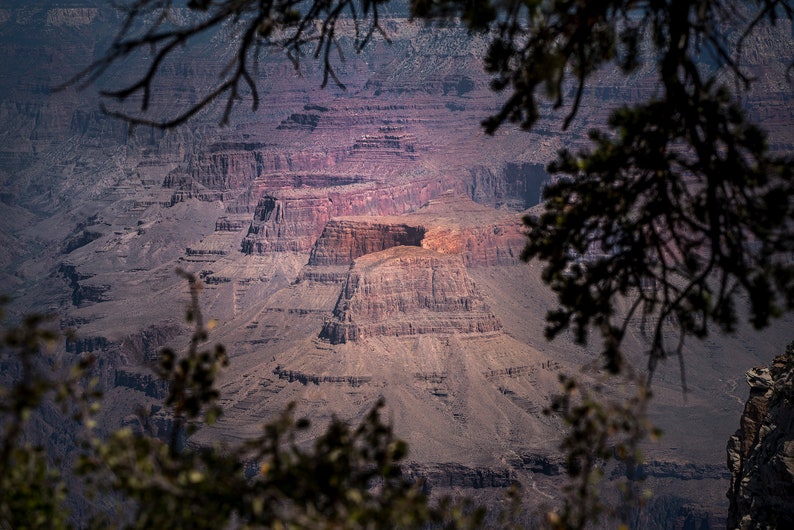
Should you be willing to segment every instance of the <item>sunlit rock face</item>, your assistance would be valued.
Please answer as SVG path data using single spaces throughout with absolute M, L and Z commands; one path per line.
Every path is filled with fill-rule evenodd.
M 447 335 L 453 333 L 486 333 L 500 330 L 501 326 L 476 291 L 460 257 L 441 254 L 414 246 L 393 246 L 387 250 L 368 254 L 356 260 L 350 270 L 334 311 L 334 318 L 325 325 L 320 335 L 334 344 L 356 341 L 367 336 L 406 336 L 426 334 Z
M 447 177 L 428 179 L 419 178 L 409 182 L 397 183 L 367 183 L 291 189 L 269 193 L 262 197 L 257 204 L 250 227 L 242 243 L 242 252 L 261 254 L 284 251 L 305 252 L 310 251 L 328 221 L 335 217 L 350 215 L 365 215 L 376 216 L 401 214 L 419 207 L 431 199 L 456 188 L 459 193 L 463 193 L 464 187 L 461 180 Z
M 556 119 L 543 121 L 530 134 L 506 126 L 494 136 L 483 135 L 479 122 L 497 110 L 505 95 L 493 94 L 481 66 L 486 40 L 456 27 L 408 23 L 404 9 L 382 15 L 392 44 L 380 40 L 336 66 L 348 89 L 321 88 L 318 64 L 305 60 L 299 74 L 280 53 L 263 56 L 259 66 L 260 109 L 252 114 L 244 96 L 226 128 L 218 128 L 220 108 L 209 109 L 183 127 L 168 131 L 129 126 L 100 112 L 96 91 L 114 80 L 132 80 L 137 71 L 132 63 L 87 90 L 50 91 L 103 52 L 122 20 L 116 12 L 91 0 L 62 2 L 8 2 L 0 8 L 0 283 L 15 299 L 8 313 L 53 312 L 62 328 L 76 331 L 55 353 L 66 362 L 92 354 L 107 399 L 99 420 L 104 430 L 131 423 L 143 411 L 158 411 L 148 425 L 169 425 L 160 406 L 164 389 L 151 370 L 162 347 L 184 348 L 189 331 L 183 320 L 187 291 L 175 268 L 191 271 L 202 280 L 201 302 L 206 316 L 216 322 L 210 339 L 225 344 L 232 360 L 220 383 L 224 415 L 218 427 L 197 432 L 194 443 L 237 442 L 258 434 L 262 424 L 292 402 L 319 427 L 332 414 L 355 420 L 384 395 L 397 432 L 410 443 L 410 473 L 427 478 L 434 490 L 475 492 L 479 499 L 499 499 L 505 483 L 520 482 L 530 505 L 552 502 L 559 492 L 562 458 L 556 449 L 562 425 L 542 412 L 558 388 L 559 372 L 574 373 L 593 359 L 595 344 L 583 349 L 565 335 L 550 344 L 544 338 L 544 316 L 557 302 L 540 280 L 541 266 L 519 260 L 525 241 L 521 216 L 538 202 L 549 177 L 544 169 L 559 149 L 587 146 L 586 131 L 605 120 L 611 109 L 656 91 L 646 64 L 627 80 L 606 68 L 589 84 L 576 120 L 564 134 Z M 684 347 L 689 393 L 683 402 L 678 371 L 665 365 L 655 375 L 653 418 L 667 434 L 648 449 L 648 485 L 655 497 L 644 528 L 664 527 L 660 520 L 719 526 L 726 512 L 723 446 L 741 411 L 736 390 L 747 367 L 763 364 L 789 339 L 790 321 L 761 335 L 716 336 Z M 794 143 L 789 88 L 771 77 L 791 55 L 790 27 L 782 25 L 750 45 L 748 64 L 763 84 L 751 94 L 752 113 L 771 129 L 773 148 L 786 150 Z M 220 38 L 185 50 L 166 65 L 152 107 L 155 117 L 167 117 L 207 91 L 224 65 L 228 44 Z M 626 332 L 628 353 L 642 364 L 643 335 L 635 325 Z M 41 440 L 68 438 L 59 421 L 40 422 Z
M 347 216 L 335 218 L 326 223 L 323 231 L 312 249 L 307 267 L 350 266 L 354 259 L 367 254 L 399 245 L 418 246 L 445 254 L 460 255 L 467 267 L 482 267 L 518 264 L 521 251 L 525 243 L 525 235 L 519 218 L 516 214 L 505 211 L 497 211 L 477 204 L 469 199 L 447 193 L 440 197 L 429 201 L 416 211 L 399 216 Z
M 393 247 L 402 245 L 409 246 L 421 246 L 426 231 L 423 226 L 397 222 L 389 223 L 383 218 L 338 218 L 330 221 L 326 224 L 322 234 L 317 240 L 312 250 L 307 266 L 347 266 L 352 264 L 355 259 L 361 256 Z

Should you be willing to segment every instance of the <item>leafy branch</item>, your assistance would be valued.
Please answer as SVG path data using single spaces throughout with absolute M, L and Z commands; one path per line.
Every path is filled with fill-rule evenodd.
M 640 445 L 644 440 L 657 437 L 662 433 L 650 424 L 646 411 L 652 394 L 644 378 L 625 369 L 619 382 L 627 391 L 614 393 L 615 379 L 594 384 L 584 383 L 571 376 L 560 376 L 563 392 L 554 397 L 545 414 L 560 417 L 569 429 L 560 444 L 566 458 L 566 471 L 569 481 L 563 489 L 563 499 L 559 509 L 548 513 L 546 522 L 550 528 L 558 530 L 579 530 L 594 525 L 602 518 L 619 520 L 625 525 L 631 522 L 632 516 L 642 505 L 645 499 L 638 489 L 641 484 L 639 468 L 643 461 Z M 607 466 L 613 460 L 623 467 L 625 478 L 616 485 L 620 495 L 619 503 L 602 500 L 601 482 Z
M 788 257 L 794 249 L 794 192 L 790 159 L 770 155 L 762 131 L 745 121 L 742 111 L 732 104 L 726 91 L 706 86 L 703 92 L 616 111 L 609 123 L 617 134 L 590 133 L 597 148 L 576 155 L 564 150 L 549 169 L 564 176 L 545 190 L 546 204 L 542 213 L 524 219 L 530 229 L 524 258 L 545 260 L 543 278 L 558 295 L 560 308 L 549 314 L 547 335 L 550 339 L 571 326 L 577 341 L 584 344 L 591 326 L 601 331 L 604 362 L 609 371 L 618 372 L 622 364 L 620 345 L 630 321 L 638 320 L 648 339 L 650 372 L 667 355 L 680 355 L 685 336 L 705 337 L 712 323 L 724 332 L 733 332 L 740 316 L 735 300 L 743 293 L 748 299 L 749 320 L 757 329 L 767 326 L 770 320 L 794 308 L 794 269 Z M 670 324 L 679 332 L 670 345 Z M 628 312 L 619 308 L 628 303 Z
M 200 350 L 200 346 L 208 339 L 208 330 L 204 323 L 200 307 L 199 296 L 201 284 L 195 275 L 180 269 L 176 272 L 188 282 L 190 297 L 190 301 L 186 313 L 186 322 L 194 324 L 194 328 L 186 354 L 179 359 L 175 351 L 167 347 L 161 351 L 161 359 L 155 371 L 160 378 L 169 385 L 169 394 L 164 404 L 172 409 L 173 422 L 169 445 L 172 456 L 180 450 L 180 441 L 186 422 L 193 421 L 203 415 L 203 422 L 211 426 L 222 413 L 216 402 L 220 394 L 215 386 L 215 381 L 221 370 L 228 365 L 228 358 L 223 345 L 217 344 L 210 349 Z
M 60 369 L 47 354 L 61 335 L 48 324 L 54 319 L 40 315 L 29 315 L 19 325 L 6 327 L 0 339 L 0 356 L 5 378 L 11 377 L 13 381 L 0 387 L 0 493 L 0 528 L 64 529 L 69 527 L 69 520 L 62 506 L 67 497 L 67 488 L 62 474 L 49 465 L 50 457 L 44 447 L 30 442 L 29 424 L 38 410 L 44 406 L 59 405 L 63 413 L 71 413 L 74 418 L 90 428 L 93 424 L 92 415 L 98 410 L 96 381 L 88 378 L 94 360 L 92 356 L 82 358 L 68 370 Z M 4 318 L 2 305 L 5 300 L 0 303 L 0 319 Z

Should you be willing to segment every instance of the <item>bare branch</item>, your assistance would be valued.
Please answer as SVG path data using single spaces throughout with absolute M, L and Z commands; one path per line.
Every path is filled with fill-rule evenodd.
M 337 24 L 348 16 L 355 26 L 354 50 L 359 53 L 378 34 L 389 40 L 379 21 L 377 6 L 368 0 L 316 0 L 307 4 L 294 0 L 217 0 L 209 2 L 204 12 L 181 24 L 175 25 L 172 15 L 176 7 L 171 0 L 136 0 L 123 7 L 124 17 L 116 37 L 105 55 L 54 89 L 61 90 L 73 86 L 82 89 L 98 82 L 123 60 L 151 51 L 152 57 L 145 60 L 145 71 L 127 86 L 103 88 L 99 95 L 122 103 L 132 96 L 140 95 L 140 115 L 122 110 L 110 110 L 104 104 L 102 110 L 110 116 L 122 119 L 133 125 L 146 125 L 161 128 L 171 128 L 181 125 L 220 98 L 225 98 L 221 119 L 222 124 L 227 124 L 233 108 L 245 96 L 250 97 L 252 111 L 258 110 L 261 99 L 253 72 L 257 72 L 260 55 L 264 50 L 274 47 L 282 48 L 299 73 L 305 45 L 313 45 L 315 58 L 322 56 L 323 87 L 330 81 L 344 89 L 344 84 L 335 72 L 336 60 L 331 56 L 335 49 L 339 61 L 345 61 L 342 45 L 337 38 Z M 150 110 L 156 90 L 155 82 L 162 75 L 162 66 L 173 57 L 177 48 L 187 49 L 203 35 L 215 35 L 225 27 L 241 26 L 239 34 L 229 37 L 235 49 L 229 70 L 222 70 L 220 83 L 174 117 L 166 119 L 154 119 L 143 116 Z

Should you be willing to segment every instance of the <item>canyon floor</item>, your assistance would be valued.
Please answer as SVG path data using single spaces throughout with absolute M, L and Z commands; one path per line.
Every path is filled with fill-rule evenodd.
M 512 480 L 522 484 L 530 508 L 553 502 L 563 481 L 560 420 L 543 414 L 564 373 L 577 373 L 593 360 L 597 346 L 579 347 L 567 335 L 549 343 L 543 338 L 544 316 L 556 301 L 540 280 L 541 264 L 520 261 L 524 240 L 521 216 L 538 205 L 548 163 L 559 148 L 584 146 L 585 132 L 619 104 L 654 92 L 641 72 L 629 80 L 604 73 L 590 86 L 577 122 L 564 134 L 552 119 L 530 133 L 507 128 L 487 137 L 478 124 L 500 105 L 480 64 L 485 40 L 456 28 L 411 24 L 396 13 L 385 23 L 393 44 L 377 43 L 338 66 L 348 88 L 320 88 L 318 66 L 308 62 L 299 76 L 282 55 L 266 56 L 260 69 L 264 103 L 256 114 L 241 106 L 226 128 L 220 128 L 212 111 L 176 131 L 130 128 L 98 111 L 95 89 L 48 91 L 101 52 L 119 19 L 111 10 L 85 6 L 0 8 L 0 209 L 2 293 L 12 295 L 11 313 L 50 312 L 77 335 L 57 351 L 66 360 L 93 353 L 105 395 L 101 421 L 105 428 L 127 425 L 141 428 L 139 411 L 153 412 L 165 393 L 150 369 L 163 346 L 183 347 L 190 331 L 183 321 L 188 285 L 174 273 L 180 267 L 202 279 L 201 302 L 205 316 L 215 321 L 210 341 L 225 344 L 232 361 L 220 380 L 222 420 L 194 435 L 193 443 L 245 441 L 291 402 L 320 429 L 332 415 L 355 421 L 382 396 L 397 433 L 409 443 L 409 466 L 435 489 L 495 500 Z M 706 522 L 711 529 L 724 524 L 729 476 L 725 449 L 747 399 L 746 369 L 768 363 L 791 340 L 792 320 L 788 316 L 761 333 L 745 329 L 685 344 L 686 394 L 677 358 L 662 364 L 655 375 L 651 417 L 665 434 L 645 448 L 647 485 L 654 495 L 648 519 L 661 528 Z M 751 98 L 756 117 L 771 130 L 777 149 L 792 149 L 791 88 L 771 84 Z M 208 58 L 225 44 L 213 41 L 183 65 L 170 65 L 165 103 L 194 100 L 214 66 Z M 757 44 L 759 69 L 775 70 L 768 57 L 785 57 L 791 37 L 783 29 Z M 626 341 L 633 361 L 643 366 L 644 339 L 637 324 Z

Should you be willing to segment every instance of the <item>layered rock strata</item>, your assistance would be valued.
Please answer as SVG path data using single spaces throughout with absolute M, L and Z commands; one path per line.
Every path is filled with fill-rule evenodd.
M 740 427 L 728 442 L 728 466 L 732 475 L 728 496 L 730 503 L 727 528 L 756 529 L 779 528 L 794 528 L 794 342 L 788 346 L 786 353 L 775 358 L 770 368 L 760 367 L 747 371 L 747 381 L 752 389 L 741 418 Z
M 516 210 L 521 210 L 540 204 L 543 187 L 552 180 L 542 164 L 516 163 L 507 163 L 500 169 L 485 167 L 475 167 L 470 170 L 471 178 L 471 188 L 470 195 L 476 202 L 496 207 L 506 207 Z
M 328 222 L 312 250 L 308 264 L 310 266 L 349 265 L 357 258 L 364 255 L 401 245 L 410 246 L 420 246 L 426 231 L 425 227 L 415 224 L 382 221 L 377 219 L 338 218 Z
M 297 401 L 317 425 L 333 411 L 351 420 L 383 394 L 394 408 L 396 433 L 410 442 L 413 457 L 426 464 L 453 463 L 439 470 L 438 488 L 478 488 L 494 482 L 468 470 L 499 469 L 518 452 L 524 462 L 510 463 L 536 499 L 557 492 L 561 462 L 524 456 L 550 447 L 558 426 L 540 413 L 557 387 L 557 372 L 590 359 L 562 337 L 553 345 L 543 342 L 543 314 L 557 302 L 544 291 L 533 266 L 513 267 L 524 244 L 518 213 L 486 211 L 469 201 L 440 196 L 449 188 L 482 204 L 519 211 L 534 204 L 546 177 L 542 169 L 561 148 L 585 148 L 587 130 L 602 123 L 612 109 L 655 93 L 642 66 L 627 80 L 605 69 L 589 83 L 576 122 L 561 136 L 557 121 L 539 122 L 530 134 L 508 127 L 492 137 L 483 136 L 478 124 L 502 105 L 481 68 L 485 37 L 450 26 L 410 24 L 398 15 L 383 20 L 392 45 L 372 45 L 337 66 L 349 90 L 319 89 L 318 63 L 303 61 L 301 78 L 278 53 L 261 56 L 262 106 L 254 115 L 243 102 L 228 128 L 216 129 L 219 116 L 211 108 L 185 127 L 168 131 L 129 127 L 99 111 L 94 90 L 50 92 L 104 48 L 121 19 L 111 8 L 71 9 L 85 2 L 69 0 L 52 9 L 15 0 L 0 9 L 0 111 L 5 129 L 0 148 L 2 279 L 16 310 L 61 313 L 82 338 L 68 344 L 68 355 L 93 354 L 105 395 L 107 425 L 131 421 L 163 395 L 145 369 L 164 343 L 186 344 L 181 316 L 187 293 L 174 268 L 188 269 L 203 278 L 202 308 L 220 324 L 211 335 L 235 355 L 223 385 L 224 424 L 205 443 L 260 435 L 260 423 Z M 463 262 L 507 333 L 388 335 L 334 346 L 316 337 L 329 319 L 354 261 L 390 246 L 415 244 Z M 659 498 L 672 491 L 679 501 L 656 505 L 672 522 L 693 500 L 722 516 L 726 483 L 713 468 L 713 433 L 733 427 L 733 395 L 719 384 L 735 378 L 728 365 L 751 366 L 771 357 L 771 345 L 791 327 L 759 337 L 740 334 L 688 355 L 695 392 L 686 413 L 658 399 L 659 408 L 673 418 L 666 438 L 684 454 L 669 461 L 695 463 L 681 470 L 660 457 L 645 470 Z M 760 40 L 748 39 L 746 67 L 760 83 L 749 97 L 774 149 L 791 151 L 793 134 L 790 84 L 774 81 L 784 75 L 791 48 L 791 24 L 780 24 Z M 179 101 L 195 101 L 224 65 L 210 60 L 229 43 L 214 38 L 175 64 L 167 64 L 161 101 L 153 101 L 151 117 L 165 116 Z M 374 323 L 392 332 L 442 319 L 460 324 L 474 320 L 463 304 L 454 318 L 416 303 L 417 314 L 396 312 Z M 354 214 L 360 227 L 381 224 L 379 239 L 363 246 L 356 235 L 330 230 L 334 221 Z M 342 246 L 317 252 L 315 264 L 299 273 L 323 228 Z M 361 330 L 374 321 L 364 310 L 346 313 Z M 421 241 L 387 232 L 424 227 Z M 689 515 L 667 527 L 706 528 Z M 169 418 L 159 414 L 146 427 L 167 432 Z M 62 421 L 54 421 L 51 430 L 60 441 L 70 437 Z M 131 82 L 138 71 L 130 62 L 117 75 Z M 715 351 L 730 353 L 730 364 L 711 360 Z M 660 369 L 655 390 L 664 396 L 664 375 Z M 695 426 L 684 417 L 699 410 Z M 676 372 L 672 393 L 681 394 Z M 12 376 L 4 363 L 0 377 Z M 268 251 L 303 248 L 299 253 Z
M 516 264 L 526 241 L 518 213 L 498 211 L 476 204 L 468 198 L 446 194 L 438 198 L 431 200 L 416 212 L 399 216 L 381 216 L 376 219 L 370 217 L 354 216 L 340 217 L 329 220 L 311 251 L 310 258 L 298 279 L 326 282 L 343 282 L 347 275 L 347 268 L 360 256 L 398 246 L 419 246 L 444 254 L 460 255 L 466 267 L 484 267 Z
M 325 324 L 320 336 L 334 344 L 356 341 L 368 336 L 406 336 L 424 334 L 482 333 L 501 330 L 501 325 L 483 301 L 467 273 L 460 257 L 445 255 L 426 249 L 409 246 L 398 246 L 358 258 L 349 272 L 344 287 L 334 310 L 333 318 Z
M 328 221 L 335 217 L 355 215 L 393 215 L 405 213 L 451 189 L 462 192 L 464 185 L 459 179 L 441 177 L 425 180 L 419 180 L 388 186 L 374 182 L 322 188 L 301 188 L 267 193 L 258 202 L 251 225 L 242 243 L 242 251 L 247 254 L 264 254 L 270 252 L 309 252 Z

